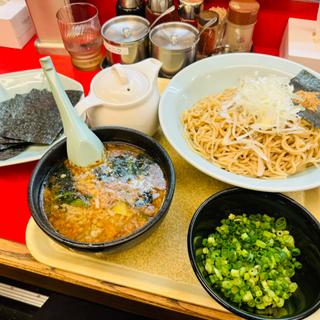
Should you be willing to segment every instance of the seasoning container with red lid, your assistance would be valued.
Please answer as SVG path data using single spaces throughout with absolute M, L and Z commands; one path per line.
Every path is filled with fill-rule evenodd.
M 198 16 L 203 9 L 203 0 L 179 0 L 180 4 L 178 9 L 179 19 L 183 22 L 189 23 L 195 26 L 196 28 L 197 24 L 197 20 L 196 20 Z
M 231 52 L 250 52 L 252 45 L 252 37 L 257 18 L 258 13 L 260 6 L 258 2 L 254 0 L 231 0 L 229 3 L 226 31 L 224 41 L 225 44 L 229 45 Z
M 219 16 L 217 12 L 212 11 L 208 10 L 203 10 L 199 15 L 197 20 L 198 22 L 197 26 L 200 33 L 201 33 L 198 45 L 198 57 L 199 59 L 210 56 L 214 53 L 216 47 L 217 41 L 217 28 L 219 21 Z M 210 21 L 212 21 L 212 24 L 204 30 L 204 26 Z

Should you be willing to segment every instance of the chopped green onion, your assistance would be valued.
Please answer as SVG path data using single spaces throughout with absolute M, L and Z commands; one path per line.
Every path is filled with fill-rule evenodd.
M 287 229 L 287 223 L 284 217 L 276 219 L 265 214 L 247 215 L 237 215 L 230 213 L 227 219 L 223 219 L 220 226 L 206 238 L 195 241 L 201 246 L 195 251 L 200 270 L 212 287 L 221 291 L 223 295 L 233 302 L 239 305 L 245 304 L 250 307 L 262 310 L 271 307 L 282 308 L 285 302 L 297 290 L 298 285 L 290 280 L 297 270 L 302 268 L 302 264 L 295 258 L 301 254 L 300 249 L 295 247 L 294 238 Z
M 286 223 L 286 219 L 283 217 L 281 217 L 277 219 L 275 223 L 275 226 L 276 230 L 282 230 L 286 229 L 287 224 Z

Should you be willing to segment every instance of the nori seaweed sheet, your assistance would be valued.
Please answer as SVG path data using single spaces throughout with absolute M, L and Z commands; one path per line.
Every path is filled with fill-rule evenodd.
M 14 139 L 3 137 L 0 136 L 0 144 L 15 144 L 23 142 L 23 141 L 15 139 Z
M 6 160 L 15 156 L 16 156 L 22 152 L 27 148 L 29 144 L 27 143 L 23 143 L 16 146 L 5 149 L 0 151 L 0 160 Z
M 320 79 L 315 76 L 307 71 L 303 70 L 299 72 L 299 74 L 290 80 L 290 84 L 294 86 L 294 92 L 301 90 L 302 90 L 310 92 L 320 92 Z
M 21 140 L 27 142 L 42 144 L 51 144 L 56 138 L 62 130 L 62 124 L 59 112 L 53 97 L 52 93 L 45 89 L 44 90 L 32 89 L 29 93 L 21 95 L 17 95 L 12 99 L 0 103 L 0 136 L 8 138 Z M 71 103 L 74 105 L 78 102 L 82 94 L 82 91 L 72 90 L 65 90 L 70 99 Z
M 302 111 L 298 112 L 298 115 L 312 124 L 314 128 L 320 128 L 320 106 L 318 106 L 318 108 L 316 112 L 312 111 L 308 109 L 306 109 Z
M 18 146 L 18 145 L 25 144 L 23 143 L 18 143 L 2 144 L 0 142 L 0 152 L 6 149 Z
M 315 76 L 309 72 L 305 70 L 301 70 L 299 74 L 290 80 L 290 84 L 294 87 L 294 92 L 301 90 L 309 92 L 320 92 L 320 79 Z M 310 123 L 316 128 L 320 128 L 320 107 L 319 105 L 316 112 L 306 109 L 302 111 L 298 112 L 298 115 Z M 320 99 L 320 95 L 318 98 Z
M 79 101 L 83 93 L 82 91 L 78 90 L 66 90 L 66 92 L 69 98 L 72 105 L 75 106 Z

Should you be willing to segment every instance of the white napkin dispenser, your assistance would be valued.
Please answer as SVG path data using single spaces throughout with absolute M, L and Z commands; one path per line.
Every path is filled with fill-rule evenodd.
M 0 3 L 0 46 L 13 48 L 17 48 L 21 49 L 31 38 L 35 33 L 35 29 L 26 4 L 24 0 L 2 0 Z
M 320 34 L 316 33 L 318 21 L 289 18 L 287 26 L 283 36 L 280 48 L 280 56 L 293 61 L 297 62 L 306 66 L 320 73 Z

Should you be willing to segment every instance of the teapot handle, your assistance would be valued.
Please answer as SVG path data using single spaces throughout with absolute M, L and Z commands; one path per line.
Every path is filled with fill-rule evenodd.
M 88 96 L 78 102 L 75 107 L 75 110 L 82 119 L 86 120 L 87 116 L 86 117 L 86 112 L 90 109 L 99 105 L 103 104 L 103 102 L 92 94 L 89 94 Z

